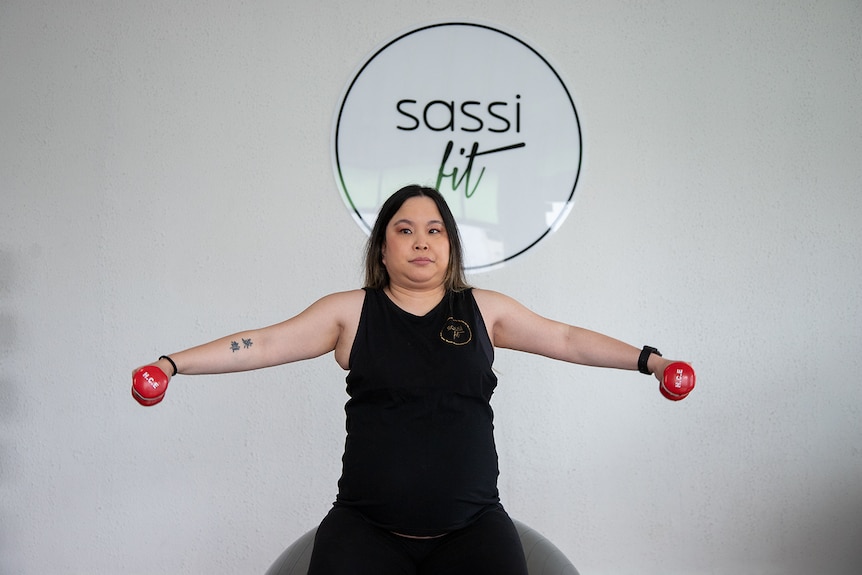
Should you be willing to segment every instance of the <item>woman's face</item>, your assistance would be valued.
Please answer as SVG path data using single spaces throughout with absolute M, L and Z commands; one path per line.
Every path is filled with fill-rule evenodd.
M 439 211 L 434 201 L 430 197 L 418 196 L 407 199 L 387 224 L 385 240 L 382 250 L 382 260 L 390 278 L 390 282 L 409 287 L 436 287 L 442 284 L 446 274 L 449 262 L 450 246 L 448 234 Z

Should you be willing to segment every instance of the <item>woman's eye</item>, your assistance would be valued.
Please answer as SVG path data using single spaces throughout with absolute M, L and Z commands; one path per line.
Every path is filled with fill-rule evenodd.
M 412 232 L 412 230 L 405 228 L 400 230 L 399 229 L 399 233 L 404 234 L 411 234 Z

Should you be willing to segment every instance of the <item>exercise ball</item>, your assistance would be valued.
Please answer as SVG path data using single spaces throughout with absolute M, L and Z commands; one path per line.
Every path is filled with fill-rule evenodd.
M 575 567 L 557 547 L 546 538 L 536 531 L 518 520 L 512 519 L 516 527 L 525 553 L 529 575 L 580 575 Z M 267 571 L 265 575 L 306 575 L 309 565 L 316 531 L 316 527 L 304 534 L 285 549 Z

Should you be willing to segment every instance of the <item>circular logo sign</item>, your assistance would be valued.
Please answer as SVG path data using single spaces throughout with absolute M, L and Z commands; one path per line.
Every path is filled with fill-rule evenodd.
M 460 227 L 467 270 L 478 270 L 497 266 L 527 251 L 562 223 L 570 210 L 579 175 L 582 155 L 580 125 L 570 92 L 548 61 L 529 45 L 510 34 L 485 25 L 469 23 L 445 23 L 423 27 L 404 34 L 385 44 L 369 57 L 348 86 L 341 101 L 333 135 L 334 171 L 344 199 L 356 222 L 369 234 L 381 204 L 398 188 L 413 183 L 435 187 L 445 196 Z

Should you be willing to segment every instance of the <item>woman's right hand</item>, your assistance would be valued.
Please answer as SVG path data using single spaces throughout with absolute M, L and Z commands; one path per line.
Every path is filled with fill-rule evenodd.
M 132 387 L 131 392 L 134 399 L 142 405 L 147 406 L 155 405 L 163 399 L 174 370 L 171 362 L 165 359 L 160 359 L 156 362 L 141 366 L 132 371 Z

